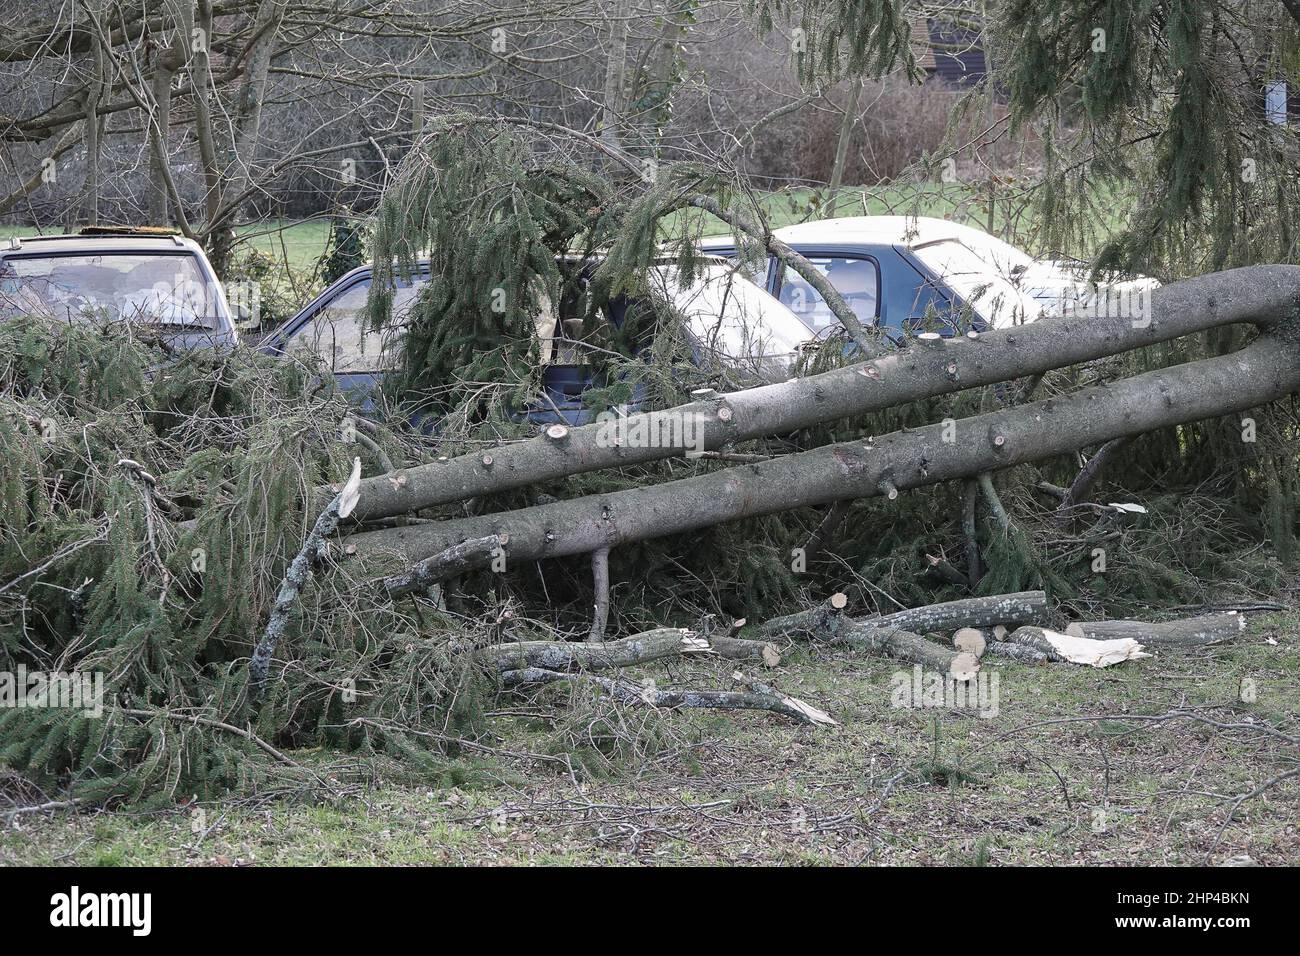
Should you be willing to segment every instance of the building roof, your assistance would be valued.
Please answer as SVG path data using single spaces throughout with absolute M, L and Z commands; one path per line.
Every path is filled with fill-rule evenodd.
M 911 48 L 918 67 L 928 75 L 936 77 L 951 86 L 968 87 L 978 83 L 988 71 L 980 31 L 934 18 L 919 17 L 911 21 Z

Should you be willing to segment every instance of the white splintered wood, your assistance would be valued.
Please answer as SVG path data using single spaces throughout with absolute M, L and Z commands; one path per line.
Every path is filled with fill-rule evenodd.
M 1144 651 L 1142 644 L 1131 638 L 1108 640 L 1092 640 L 1043 629 L 1042 636 L 1069 662 L 1101 668 L 1125 661 L 1153 656 Z
M 361 477 L 361 462 L 359 458 L 354 458 L 351 473 L 339 496 L 338 515 L 340 519 L 348 517 L 354 510 L 360 499 Z

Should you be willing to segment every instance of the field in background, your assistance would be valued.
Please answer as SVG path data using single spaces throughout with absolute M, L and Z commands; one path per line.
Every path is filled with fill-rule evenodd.
M 768 714 L 652 713 L 625 707 L 616 720 L 594 720 L 588 704 L 571 710 L 565 692 L 552 689 L 528 704 L 504 698 L 493 726 L 507 729 L 495 753 L 471 752 L 419 783 L 385 784 L 314 804 L 263 796 L 150 813 L 114 812 L 22 818 L 0 830 L 0 865 L 553 863 L 1080 864 L 1300 864 L 1300 782 L 1294 777 L 1241 802 L 1228 822 L 1234 800 L 1296 766 L 1296 745 L 1268 731 L 1300 718 L 1300 615 L 1263 616 L 1233 645 L 1130 662 L 1104 670 L 1073 666 L 989 665 L 999 676 L 996 714 L 894 707 L 893 677 L 909 668 L 876 658 L 800 648 L 762 679 L 833 713 L 841 728 L 798 728 Z M 676 663 L 640 669 L 660 685 L 725 686 L 734 664 Z M 556 748 L 553 730 L 568 720 L 578 729 L 571 748 Z M 637 734 L 639 750 L 607 733 L 614 724 Z M 1192 710 L 1220 726 L 1188 718 L 1139 719 Z M 1241 701 L 1246 681 L 1253 681 L 1254 702 Z

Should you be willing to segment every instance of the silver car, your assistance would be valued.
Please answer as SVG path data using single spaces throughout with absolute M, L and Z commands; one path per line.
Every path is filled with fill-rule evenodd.
M 0 246 L 0 317 L 24 314 L 46 315 L 61 321 L 109 324 L 136 323 L 152 327 L 167 344 L 181 349 L 238 342 L 235 322 L 223 288 L 201 247 L 189 239 L 155 230 L 113 229 L 91 226 L 78 235 L 14 238 Z

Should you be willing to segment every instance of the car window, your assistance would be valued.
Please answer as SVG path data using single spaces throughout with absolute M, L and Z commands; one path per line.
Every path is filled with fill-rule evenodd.
M 809 262 L 831 282 L 863 325 L 874 325 L 878 313 L 879 291 L 879 278 L 875 263 L 868 259 L 837 257 L 807 256 Z M 782 277 L 779 297 L 781 302 L 818 333 L 839 324 L 830 308 L 822 297 L 808 282 L 787 266 Z
M 109 253 L 37 256 L 12 256 L 0 263 L 0 314 L 43 314 L 74 321 L 140 321 L 152 324 L 194 326 L 212 329 L 220 326 L 219 287 L 207 281 L 196 257 L 190 254 L 128 253 Z
M 942 240 L 913 247 L 913 252 L 937 277 L 954 290 L 996 329 L 1034 320 L 1037 316 L 1032 307 L 1010 281 L 964 244 L 955 240 Z
M 418 277 L 412 280 L 399 280 L 393 298 L 393 316 L 389 324 L 379 331 L 369 327 L 366 308 L 371 279 L 365 278 L 351 285 L 325 305 L 291 337 L 290 352 L 309 352 L 320 355 L 328 366 L 337 373 L 379 370 L 393 365 L 392 356 L 401 343 L 410 307 L 425 279 Z

